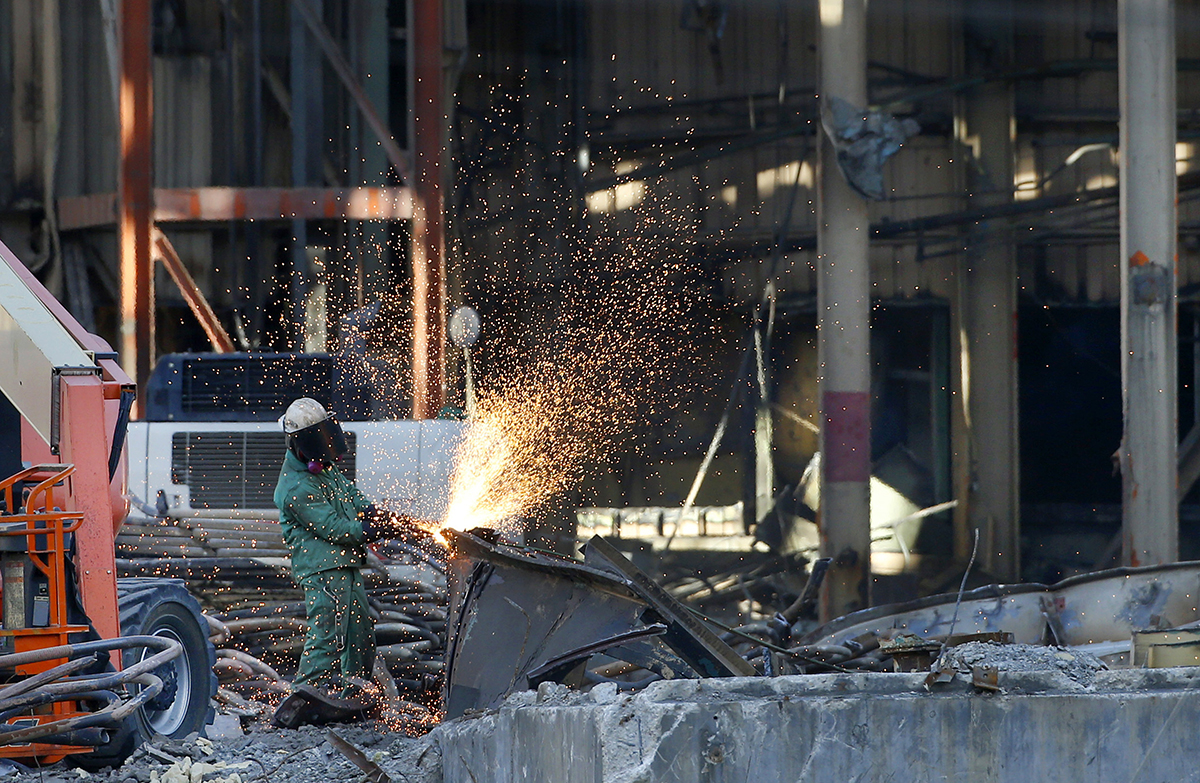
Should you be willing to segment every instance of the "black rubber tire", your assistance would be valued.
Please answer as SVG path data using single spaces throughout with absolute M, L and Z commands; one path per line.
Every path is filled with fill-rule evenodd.
M 213 699 L 217 688 L 217 678 L 214 671 L 215 650 L 208 637 L 208 627 L 198 602 L 188 591 L 183 580 L 160 578 L 118 578 L 119 615 L 122 636 L 147 635 L 166 636 L 180 641 L 183 647 L 182 656 L 169 664 L 173 669 L 164 680 L 168 685 L 164 693 L 131 716 L 113 733 L 109 743 L 92 753 L 77 757 L 79 765 L 92 769 L 119 765 L 146 740 L 161 737 L 180 739 L 194 733 L 202 735 L 215 714 Z M 146 652 L 140 648 L 123 651 L 123 665 L 127 667 L 137 662 Z M 172 683 L 181 693 L 170 693 Z

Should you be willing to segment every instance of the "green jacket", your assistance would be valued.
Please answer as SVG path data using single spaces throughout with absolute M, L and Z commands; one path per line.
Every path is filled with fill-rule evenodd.
M 306 464 L 288 450 L 274 494 L 274 501 L 280 512 L 280 522 L 285 540 L 291 552 L 291 568 L 294 578 L 298 581 L 319 572 L 337 568 L 360 567 L 365 564 L 366 552 L 362 523 L 357 514 L 366 509 L 369 504 L 365 497 L 334 465 L 317 474 L 309 472 Z

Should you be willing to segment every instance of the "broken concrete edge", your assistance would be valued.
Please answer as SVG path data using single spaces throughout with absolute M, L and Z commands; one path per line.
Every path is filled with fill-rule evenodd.
M 975 689 L 968 674 L 927 692 L 923 674 L 842 673 L 775 677 L 660 681 L 635 694 L 619 694 L 613 684 L 599 685 L 586 695 L 552 683 L 510 696 L 499 708 L 444 723 L 429 736 L 441 752 L 443 783 L 495 783 L 519 778 L 530 782 L 645 783 L 656 781 L 756 780 L 765 783 L 833 778 L 872 780 L 968 779 L 1012 783 L 1053 779 L 1085 779 L 1103 782 L 1136 779 L 1184 779 L 1194 756 L 1194 725 L 1200 714 L 1200 669 L 1101 671 L 1087 688 L 1056 672 L 999 672 L 999 693 Z
M 902 673 L 856 672 L 778 676 L 663 680 L 652 683 L 637 693 L 621 693 L 613 683 L 597 685 L 586 693 L 553 683 L 543 683 L 538 690 L 519 691 L 508 696 L 500 706 L 484 711 L 476 711 L 442 724 L 446 726 L 508 710 L 538 709 L 544 705 L 582 708 L 621 701 L 632 703 L 702 703 L 715 698 L 770 700 L 777 699 L 883 696 L 907 696 L 924 699 L 972 694 L 971 677 L 960 673 L 952 682 L 929 689 L 925 686 L 926 672 Z M 1110 694 L 1155 692 L 1160 695 L 1193 691 L 1200 699 L 1200 666 L 1166 669 L 1127 669 L 1096 672 L 1092 682 L 1086 686 L 1057 671 L 999 671 L 1000 693 L 1008 696 L 1075 693 Z

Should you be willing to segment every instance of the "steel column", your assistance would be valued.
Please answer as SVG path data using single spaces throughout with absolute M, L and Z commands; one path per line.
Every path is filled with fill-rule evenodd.
M 152 23 L 151 0 L 122 0 L 120 10 L 120 46 L 121 76 L 119 90 L 120 165 L 119 170 L 119 234 L 120 256 L 121 356 L 125 372 L 137 382 L 138 394 L 134 413 L 140 413 L 146 384 L 155 359 L 155 319 L 151 241 L 153 205 L 153 142 L 151 33 Z
M 413 306 L 413 419 L 436 417 L 444 402 L 446 279 L 444 248 L 443 197 L 441 165 L 444 148 L 445 123 L 443 85 L 442 0 L 412 0 L 411 35 L 413 97 L 412 146 L 415 154 L 414 215 L 412 226 Z
M 817 203 L 818 232 L 819 389 L 822 418 L 820 439 L 822 455 L 820 524 L 821 555 L 833 558 L 822 592 L 821 617 L 826 620 L 868 606 L 870 602 L 870 332 L 869 245 L 867 203 L 849 187 L 837 165 L 835 152 L 827 136 L 820 132 Z M 820 43 L 819 91 L 822 102 L 836 96 L 858 106 L 866 107 L 866 0 L 823 0 L 819 3 Z
M 318 21 L 323 8 L 323 0 L 315 0 L 315 6 L 310 6 L 310 0 L 298 0 L 291 5 L 290 26 L 290 68 L 292 152 L 291 161 L 292 184 L 294 188 L 307 187 L 310 179 L 321 169 L 320 145 L 323 110 L 320 60 L 313 49 L 306 15 L 317 14 Z M 305 343 L 305 303 L 308 290 L 309 275 L 307 222 L 299 217 L 292 221 L 291 267 L 289 281 L 292 326 L 288 331 L 294 349 L 303 351 Z
M 1118 0 L 1120 142 L 1121 298 L 1122 304 L 1121 339 L 1124 433 L 1120 455 L 1123 487 L 1123 562 L 1130 565 L 1154 565 L 1178 559 L 1176 289 L 1176 89 L 1175 0 Z
M 1020 580 L 1019 513 L 1019 453 L 1017 361 L 1017 270 L 1011 234 L 995 222 L 978 221 L 967 238 L 968 246 L 956 272 L 958 294 L 954 314 L 959 362 L 956 385 L 954 495 L 960 502 L 955 512 L 955 556 L 964 564 L 970 556 L 976 528 L 980 533 L 977 566 L 995 578 L 1012 583 Z M 1000 80 L 965 91 L 956 105 L 955 135 L 962 148 L 968 205 L 985 208 L 1011 203 L 1015 154 L 1013 86 Z M 1013 45 L 1012 0 L 974 0 L 964 4 L 963 37 L 963 63 L 966 78 L 1011 70 Z

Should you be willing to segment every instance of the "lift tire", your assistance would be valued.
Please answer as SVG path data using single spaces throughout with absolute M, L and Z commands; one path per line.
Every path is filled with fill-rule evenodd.
M 91 753 L 76 757 L 78 765 L 92 769 L 120 765 L 142 742 L 159 737 L 181 739 L 191 734 L 203 735 L 215 712 L 213 698 L 217 689 L 217 678 L 214 671 L 215 649 L 208 636 L 208 627 L 197 601 L 188 591 L 183 580 L 162 578 L 126 578 L 117 580 L 121 636 L 148 635 L 164 636 L 179 641 L 183 648 L 182 656 L 167 664 L 171 671 L 157 673 L 167 686 L 163 693 L 133 714 L 118 729 L 112 730 L 110 742 Z M 130 667 L 148 654 L 144 649 L 133 648 L 123 651 L 123 667 Z

